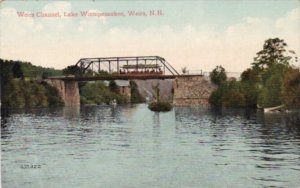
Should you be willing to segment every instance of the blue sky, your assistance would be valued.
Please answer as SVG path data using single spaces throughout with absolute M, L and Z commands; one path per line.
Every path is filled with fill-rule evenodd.
M 201 70 L 209 71 L 217 65 L 221 64 L 229 71 L 236 72 L 241 71 L 250 66 L 256 52 L 262 48 L 264 40 L 273 37 L 282 37 L 299 56 L 300 48 L 300 16 L 299 1 L 294 0 L 242 1 L 233 0 L 225 1 L 142 1 L 30 1 L 7 1 L 1 2 L 1 49 L 0 54 L 3 59 L 18 59 L 32 62 L 34 64 L 51 67 L 61 68 L 74 63 L 82 57 L 94 57 L 138 55 L 159 55 L 164 57 L 178 69 L 184 66 L 192 70 Z M 92 11 L 109 12 L 114 11 L 126 13 L 131 10 L 139 11 L 160 10 L 164 11 L 164 16 L 154 17 L 121 17 L 87 18 L 82 17 L 74 18 L 18 18 L 16 12 L 24 11 L 35 13 L 41 11 L 77 12 L 84 11 Z

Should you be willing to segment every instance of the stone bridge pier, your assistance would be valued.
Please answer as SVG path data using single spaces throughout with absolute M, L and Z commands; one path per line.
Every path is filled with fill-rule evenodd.
M 209 104 L 209 98 L 212 92 L 217 88 L 215 84 L 214 84 L 208 79 L 201 75 L 183 75 L 175 78 L 173 82 L 174 93 L 173 100 L 173 105 L 176 106 L 208 106 Z
M 53 86 L 58 90 L 59 94 L 64 102 L 64 103 L 66 107 L 79 106 L 80 104 L 80 98 L 78 82 L 73 80 L 68 80 L 52 79 L 48 79 L 47 82 L 48 83 Z

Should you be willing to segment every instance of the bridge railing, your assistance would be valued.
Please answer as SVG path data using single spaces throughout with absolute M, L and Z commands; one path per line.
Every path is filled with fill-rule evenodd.
M 228 79 L 233 79 L 231 78 L 238 80 L 240 80 L 241 79 L 240 74 L 241 76 L 241 72 L 226 72 L 227 78 Z M 209 72 L 205 71 L 204 73 L 203 71 L 203 76 L 206 78 L 210 79 L 210 73 L 212 72 Z
M 210 74 L 211 72 L 200 70 L 188 70 L 184 73 L 181 74 L 184 75 L 200 75 L 204 76 L 207 80 L 210 80 Z M 241 72 L 226 72 L 227 78 L 229 79 L 233 79 L 240 80 L 241 78 L 240 79 Z
M 201 70 L 187 70 L 183 73 L 181 74 L 185 75 L 203 75 L 204 72 Z

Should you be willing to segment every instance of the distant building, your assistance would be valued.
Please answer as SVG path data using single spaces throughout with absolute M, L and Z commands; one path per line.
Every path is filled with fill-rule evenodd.
M 127 80 L 115 80 L 116 84 L 117 85 L 119 89 L 119 93 L 122 95 L 127 97 L 129 102 L 131 97 L 131 93 L 130 82 Z

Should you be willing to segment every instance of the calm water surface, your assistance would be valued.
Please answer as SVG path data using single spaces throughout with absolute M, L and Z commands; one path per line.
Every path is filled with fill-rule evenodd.
M 209 109 L 185 108 L 176 108 L 166 113 L 155 113 L 148 110 L 145 104 L 133 106 L 122 106 L 114 108 L 107 106 L 53 109 L 11 113 L 9 117 L 2 119 L 1 137 L 2 153 L 2 188 L 26 187 L 30 188 L 41 187 L 49 188 L 88 187 L 138 188 L 143 187 L 294 187 L 300 187 L 300 114 L 271 114 L 265 115 L 258 112 L 248 112 L 244 110 L 224 110 L 220 112 L 216 112 Z

